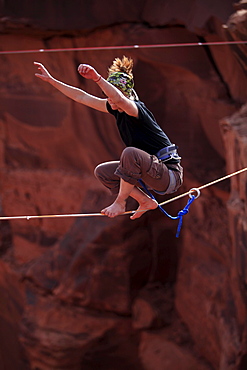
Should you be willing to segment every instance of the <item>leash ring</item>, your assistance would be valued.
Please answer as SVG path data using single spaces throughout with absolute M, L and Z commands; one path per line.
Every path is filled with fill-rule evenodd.
M 193 194 L 191 193 L 195 192 L 198 194 L 193 196 L 195 197 L 196 200 L 200 195 L 200 190 L 197 188 L 192 188 L 191 190 L 190 188 L 189 196 L 191 199 Z

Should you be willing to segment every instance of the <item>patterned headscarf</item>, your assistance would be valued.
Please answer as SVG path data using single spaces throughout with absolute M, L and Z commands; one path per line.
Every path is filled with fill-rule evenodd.
M 127 74 L 123 72 L 115 72 L 111 74 L 110 75 L 107 79 L 107 81 L 118 88 L 125 94 L 129 97 L 133 95 L 133 91 L 134 83 L 133 78 L 131 77 Z

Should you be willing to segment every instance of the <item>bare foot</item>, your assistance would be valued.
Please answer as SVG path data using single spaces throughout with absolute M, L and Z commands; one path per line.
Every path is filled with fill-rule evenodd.
M 155 200 L 151 198 L 147 198 L 142 202 L 140 203 L 138 208 L 135 212 L 135 213 L 129 218 L 133 220 L 141 217 L 146 211 L 154 209 L 158 207 L 158 202 Z
M 116 200 L 115 199 L 114 203 L 102 210 L 101 209 L 101 213 L 106 215 L 107 216 L 112 218 L 124 213 L 125 212 L 126 202 L 120 202 Z

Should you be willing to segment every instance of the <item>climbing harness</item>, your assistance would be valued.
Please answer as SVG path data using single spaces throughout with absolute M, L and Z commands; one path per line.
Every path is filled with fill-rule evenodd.
M 179 237 L 182 225 L 183 217 L 185 215 L 189 212 L 189 208 L 193 201 L 199 197 L 200 195 L 200 190 L 196 188 L 192 188 L 189 194 L 189 196 L 190 198 L 187 203 L 183 210 L 179 211 L 177 216 L 172 216 L 163 208 L 161 204 L 158 204 L 158 207 L 161 211 L 163 213 L 171 219 L 175 220 L 179 219 L 176 235 L 177 239 Z M 156 201 L 155 197 L 153 195 L 148 189 L 144 182 L 140 179 L 138 181 L 142 187 L 150 197 Z M 197 194 L 198 195 L 193 195 L 192 192 L 196 192 Z
M 181 159 L 177 152 L 178 147 L 174 144 L 171 145 L 163 148 L 155 154 L 158 159 L 163 161 L 164 162 L 165 162 L 171 159 L 177 159 L 177 160 Z

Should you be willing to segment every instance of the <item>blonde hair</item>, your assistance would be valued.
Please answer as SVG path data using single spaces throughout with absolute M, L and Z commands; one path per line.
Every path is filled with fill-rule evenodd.
M 133 59 L 125 56 L 124 55 L 122 59 L 116 57 L 112 64 L 108 69 L 108 76 L 109 76 L 113 73 L 118 72 L 122 72 L 128 74 L 132 79 L 133 77 L 133 72 L 132 74 L 133 64 Z

